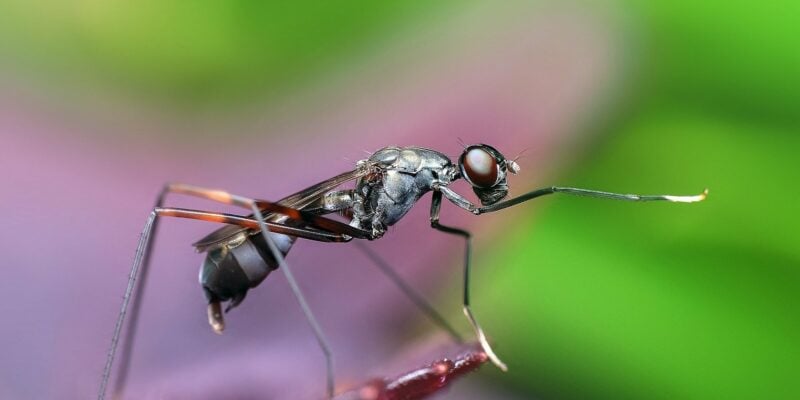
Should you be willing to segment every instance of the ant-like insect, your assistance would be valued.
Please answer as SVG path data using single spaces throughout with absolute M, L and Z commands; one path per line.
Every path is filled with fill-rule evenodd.
M 128 331 L 134 333 L 142 296 L 133 296 L 137 276 L 142 275 L 143 286 L 149 262 L 149 247 L 153 240 L 158 217 L 176 217 L 228 224 L 193 244 L 197 251 L 207 253 L 200 275 L 200 282 L 208 302 L 208 321 L 217 334 L 224 330 L 222 303 L 227 302 L 226 312 L 242 302 L 248 290 L 258 285 L 275 269 L 282 270 L 308 321 L 325 356 L 327 371 L 327 396 L 333 398 L 334 382 L 332 353 L 324 334 L 302 293 L 285 258 L 297 238 L 326 242 L 345 242 L 355 239 L 380 239 L 389 227 L 400 220 L 425 193 L 433 192 L 430 213 L 431 228 L 463 237 L 466 244 L 464 268 L 463 309 L 485 354 L 496 366 L 505 371 L 507 367 L 494 352 L 470 308 L 469 284 L 470 274 L 470 233 L 465 230 L 440 224 L 439 217 L 443 197 L 455 205 L 476 215 L 501 210 L 541 196 L 557 193 L 631 201 L 665 201 L 691 203 L 705 199 L 707 192 L 693 196 L 619 194 L 571 187 L 547 187 L 504 201 L 508 193 L 507 174 L 519 172 L 519 166 L 489 145 L 477 144 L 466 147 L 455 164 L 441 152 L 419 147 L 386 147 L 375 152 L 368 159 L 359 161 L 354 170 L 333 177 L 275 202 L 255 199 L 215 190 L 183 184 L 169 184 L 164 187 L 146 223 L 138 244 L 120 312 L 115 327 L 103 374 L 98 399 L 104 399 L 130 300 L 135 297 Z M 168 193 L 190 195 L 251 210 L 252 214 L 245 216 L 189 209 L 162 207 Z M 382 260 L 365 246 L 360 248 L 432 319 L 459 342 L 460 338 L 450 325 Z M 120 397 L 124 388 L 133 341 L 130 337 L 123 348 L 114 394 Z M 448 185 L 461 178 L 466 180 L 480 200 L 480 207 L 451 189 Z M 349 224 L 321 216 L 337 212 L 350 220 Z M 345 182 L 356 181 L 354 189 L 335 190 Z

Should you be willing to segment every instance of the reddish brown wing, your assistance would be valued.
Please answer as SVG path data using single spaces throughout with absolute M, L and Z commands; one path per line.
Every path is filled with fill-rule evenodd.
M 298 209 L 302 209 L 316 202 L 322 195 L 349 181 L 357 179 L 367 174 L 370 169 L 365 166 L 360 166 L 359 168 L 338 175 L 334 177 L 316 184 L 284 198 L 278 201 L 277 204 Z M 234 236 L 251 229 L 230 225 L 216 230 L 193 244 L 200 252 L 204 251 L 209 247 L 228 240 Z M 269 221 L 271 218 L 275 218 L 276 214 L 271 213 L 267 213 L 263 216 Z M 252 214 L 247 217 L 253 217 Z

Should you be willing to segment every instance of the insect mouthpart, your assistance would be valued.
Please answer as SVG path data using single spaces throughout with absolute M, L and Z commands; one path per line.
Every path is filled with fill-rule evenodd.
M 492 187 L 488 188 L 482 188 L 473 186 L 473 190 L 480 200 L 483 206 L 485 206 L 494 204 L 501 200 L 507 196 L 509 191 L 508 186 L 504 177 L 502 182 Z

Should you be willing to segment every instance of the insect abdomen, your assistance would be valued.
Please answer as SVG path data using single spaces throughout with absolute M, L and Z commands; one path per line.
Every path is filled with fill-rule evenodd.
M 199 279 L 206 297 L 209 303 L 229 301 L 226 311 L 238 305 L 245 297 L 249 289 L 257 286 L 274 270 L 278 268 L 278 263 L 272 256 L 262 234 L 244 235 L 209 251 L 201 268 Z M 295 239 L 284 235 L 271 233 L 271 237 L 283 255 L 287 254 Z

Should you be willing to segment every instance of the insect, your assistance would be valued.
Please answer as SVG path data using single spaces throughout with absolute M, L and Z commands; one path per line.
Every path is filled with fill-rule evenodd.
M 386 147 L 375 152 L 367 159 L 357 162 L 355 168 L 274 202 L 250 198 L 223 191 L 182 184 L 167 184 L 161 192 L 140 236 L 123 301 L 116 323 L 101 382 L 98 399 L 105 397 L 122 331 L 132 298 L 131 318 L 126 329 L 135 333 L 141 297 L 133 295 L 143 287 L 149 263 L 149 248 L 154 239 L 159 217 L 175 217 L 207 221 L 226 225 L 194 243 L 195 248 L 206 255 L 200 274 L 200 284 L 208 301 L 207 312 L 210 326 L 217 333 L 224 331 L 223 303 L 227 312 L 242 302 L 248 291 L 262 282 L 272 271 L 279 269 L 283 272 L 314 333 L 326 360 L 327 396 L 333 398 L 334 384 L 332 353 L 324 334 L 284 258 L 298 238 L 327 242 L 347 242 L 353 240 L 375 240 L 383 237 L 389 227 L 401 219 L 425 193 L 432 192 L 430 223 L 435 230 L 462 237 L 465 241 L 466 252 L 464 263 L 463 310 L 485 354 L 502 371 L 507 367 L 494 352 L 470 307 L 470 233 L 462 229 L 441 224 L 439 218 L 443 198 L 460 208 L 476 215 L 498 211 L 542 196 L 556 193 L 632 201 L 665 201 L 691 203 L 703 200 L 708 192 L 692 196 L 620 194 L 570 187 L 546 187 L 503 201 L 509 192 L 508 175 L 519 173 L 519 165 L 485 143 L 466 146 L 456 163 L 440 152 L 420 147 Z M 456 340 L 461 340 L 453 328 L 384 261 L 365 246 L 355 246 L 365 252 L 413 302 Z M 166 196 L 173 193 L 194 196 L 247 209 L 251 214 L 246 216 L 162 206 Z M 133 335 L 123 345 L 114 391 L 115 398 L 121 396 L 124 390 L 133 343 Z M 449 187 L 457 179 L 466 179 L 481 202 L 478 206 Z M 345 216 L 349 223 L 325 217 L 333 212 Z M 344 189 L 340 187 L 350 181 L 356 182 L 353 189 Z M 138 275 L 143 282 L 136 286 Z

